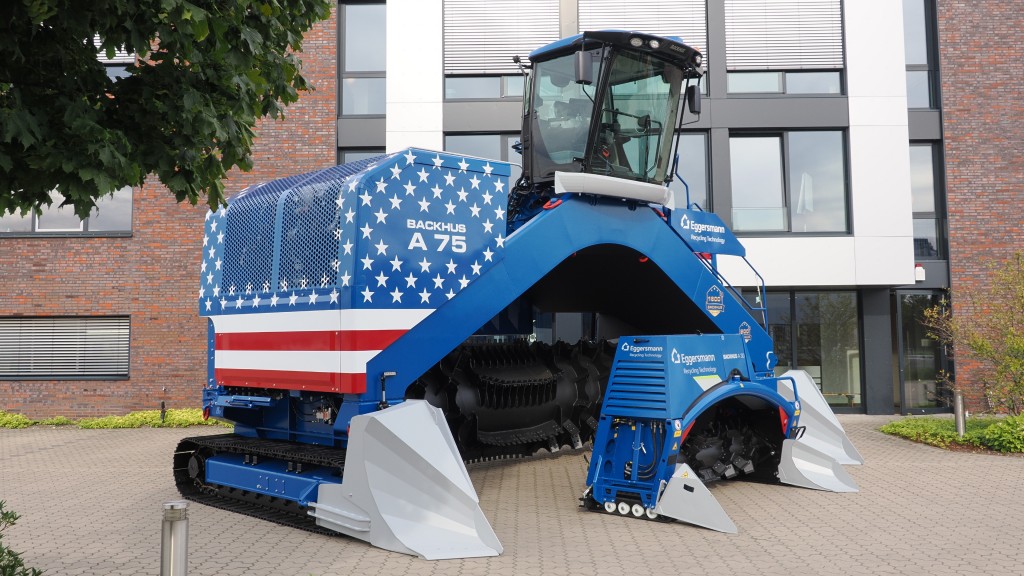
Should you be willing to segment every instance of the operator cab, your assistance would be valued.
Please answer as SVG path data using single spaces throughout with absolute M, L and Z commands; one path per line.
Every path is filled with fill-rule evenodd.
M 514 188 L 518 195 L 531 198 L 514 198 L 526 218 L 534 213 L 526 204 L 549 198 L 556 171 L 589 173 L 661 185 L 671 179 L 672 142 L 684 80 L 691 111 L 699 112 L 697 81 L 701 74 L 702 55 L 676 38 L 613 30 L 585 33 L 558 41 L 530 53 L 532 71 L 528 74 L 522 132 L 523 176 Z

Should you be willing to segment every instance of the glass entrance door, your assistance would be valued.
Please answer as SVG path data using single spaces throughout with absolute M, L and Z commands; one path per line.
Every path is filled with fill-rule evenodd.
M 928 329 L 922 325 L 924 310 L 939 304 L 941 295 L 936 291 L 918 292 L 897 291 L 895 298 L 897 327 L 896 352 L 898 360 L 898 386 L 895 392 L 894 402 L 898 404 L 900 413 L 919 413 L 949 411 L 951 397 L 949 389 L 941 384 L 941 375 L 946 366 L 946 360 L 942 346 L 928 335 Z

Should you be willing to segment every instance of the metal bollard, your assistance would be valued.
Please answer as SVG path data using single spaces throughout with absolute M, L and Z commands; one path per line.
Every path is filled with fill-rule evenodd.
M 966 419 L 962 394 L 959 390 L 954 393 L 954 413 L 956 433 L 959 438 L 963 437 L 965 433 L 966 423 Z
M 187 514 L 188 502 L 179 500 L 166 502 L 163 505 L 163 514 L 161 548 L 161 559 L 160 576 L 186 576 L 188 559 L 188 519 Z

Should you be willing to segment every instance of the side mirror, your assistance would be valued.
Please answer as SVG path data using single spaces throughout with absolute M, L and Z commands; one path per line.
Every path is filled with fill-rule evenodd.
M 686 92 L 686 101 L 688 109 L 692 114 L 699 115 L 701 112 L 701 96 L 699 84 L 688 85 Z
M 575 64 L 575 82 L 578 84 L 591 85 L 593 82 L 593 56 L 591 52 L 582 50 L 576 53 Z

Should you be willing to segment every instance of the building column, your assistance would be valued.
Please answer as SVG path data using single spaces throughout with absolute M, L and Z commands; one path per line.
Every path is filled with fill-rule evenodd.
M 892 336 L 893 320 L 891 310 L 891 296 L 888 286 L 879 288 L 866 288 L 861 290 L 861 311 L 863 322 L 863 368 L 864 390 L 863 402 L 865 411 L 869 414 L 892 414 L 894 407 L 894 358 Z
M 443 125 L 444 69 L 443 38 L 443 0 L 389 0 L 387 4 L 386 115 L 385 144 L 387 153 L 410 147 L 417 147 L 441 151 L 444 144 Z

